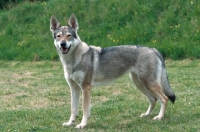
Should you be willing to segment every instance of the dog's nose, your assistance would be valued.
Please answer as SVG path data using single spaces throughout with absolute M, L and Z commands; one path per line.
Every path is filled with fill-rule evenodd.
M 66 42 L 63 41 L 60 43 L 61 47 L 66 47 Z

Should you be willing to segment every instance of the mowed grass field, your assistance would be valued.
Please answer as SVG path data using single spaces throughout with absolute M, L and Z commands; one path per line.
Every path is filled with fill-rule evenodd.
M 81 131 L 90 132 L 109 131 L 113 132 L 120 131 L 139 131 L 144 132 L 150 131 L 159 132 L 163 131 L 188 132 L 196 132 L 200 131 L 200 64 L 200 60 L 181 60 L 177 61 L 167 60 L 166 65 L 171 86 L 177 95 L 177 99 L 174 105 L 169 101 L 165 117 L 165 119 L 161 121 L 153 121 L 153 117 L 157 115 L 159 111 L 160 105 L 158 102 L 151 116 L 146 118 L 141 118 L 139 117 L 141 113 L 145 112 L 148 107 L 148 100 L 134 86 L 127 75 L 125 75 L 121 78 L 108 85 L 94 88 L 92 92 L 92 103 L 91 116 L 89 119 L 88 126 Z M 69 88 L 64 78 L 63 71 L 60 61 L 45 61 L 31 62 L 9 61 L 0 61 L 0 131 L 5 132 L 11 131 L 12 132 L 56 132 L 77 131 L 74 127 L 80 122 L 82 117 L 81 102 L 79 116 L 75 122 L 75 125 L 70 127 L 63 127 L 62 123 L 68 120 L 70 116 L 70 95 Z

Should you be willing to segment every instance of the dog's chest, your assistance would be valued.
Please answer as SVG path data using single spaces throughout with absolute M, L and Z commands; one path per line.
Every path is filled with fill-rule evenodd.
M 67 66 L 69 67 L 64 67 L 64 71 L 65 77 L 71 79 L 77 83 L 77 84 L 81 85 L 83 81 L 85 76 L 85 72 L 81 70 L 72 69 L 74 68 Z

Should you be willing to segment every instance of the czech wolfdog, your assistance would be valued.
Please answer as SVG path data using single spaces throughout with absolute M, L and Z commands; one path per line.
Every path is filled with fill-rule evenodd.
M 69 126 L 74 124 L 75 119 L 78 115 L 78 108 L 80 92 L 82 90 L 83 111 L 83 115 L 81 123 L 76 126 L 76 128 L 84 128 L 87 124 L 88 118 L 90 115 L 90 103 L 92 86 L 106 82 L 111 81 L 127 73 L 129 73 L 131 79 L 138 89 L 145 95 L 146 95 L 150 103 L 149 107 L 145 113 L 141 114 L 141 118 L 142 117 L 150 115 L 156 103 L 157 99 L 160 101 L 161 105 L 160 111 L 158 115 L 153 118 L 155 120 L 159 120 L 163 119 L 166 108 L 167 103 L 169 98 L 174 104 L 175 100 L 175 95 L 170 86 L 168 80 L 163 57 L 155 48 L 151 48 L 138 46 L 133 46 L 129 45 L 125 46 L 117 46 L 106 48 L 102 48 L 93 46 L 89 46 L 84 42 L 80 39 L 77 33 L 78 27 L 78 22 L 74 14 L 72 14 L 68 21 L 68 24 L 65 26 L 61 26 L 58 20 L 53 16 L 51 17 L 50 22 L 50 29 L 52 32 L 54 40 L 54 44 L 56 48 L 64 69 L 64 74 L 69 86 L 71 91 L 71 116 L 68 122 L 62 124 L 65 126 Z

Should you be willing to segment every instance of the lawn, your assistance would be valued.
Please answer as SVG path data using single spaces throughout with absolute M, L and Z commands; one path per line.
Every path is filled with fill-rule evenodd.
M 173 106 L 169 101 L 164 121 L 153 121 L 153 117 L 157 115 L 161 104 L 157 103 L 156 107 L 151 116 L 146 118 L 139 118 L 140 114 L 146 111 L 148 107 L 148 100 L 134 87 L 127 74 L 119 79 L 108 85 L 97 87 L 92 90 L 92 103 L 91 116 L 89 120 L 88 125 L 83 131 L 90 132 L 117 131 L 152 131 L 156 132 L 165 131 L 186 132 L 190 131 L 193 132 L 200 131 L 200 67 L 200 46 L 199 42 L 200 38 L 200 3 L 196 0 L 187 1 L 179 0 L 160 1 L 160 0 L 149 1 L 143 0 L 117 0 L 113 1 L 107 0 L 102 1 L 96 0 L 86 0 L 66 2 L 66 0 L 46 0 L 40 1 L 34 0 L 19 0 L 24 2 L 16 4 L 8 3 L 7 8 L 0 10 L 1 29 L 0 34 L 0 131 L 10 132 L 54 132 L 77 131 L 74 127 L 81 121 L 82 112 L 80 107 L 80 116 L 76 121 L 74 126 L 68 127 L 63 127 L 62 123 L 68 121 L 70 114 L 70 95 L 69 88 L 64 78 L 63 70 L 54 46 L 52 35 L 49 29 L 49 19 L 54 14 L 60 21 L 62 25 L 66 24 L 71 13 L 76 13 L 80 27 L 78 32 L 81 39 L 90 45 L 105 47 L 116 45 L 130 44 L 134 44 L 157 48 L 165 58 L 170 58 L 174 60 L 167 59 L 166 64 L 170 83 L 178 98 Z
M 134 86 L 127 75 L 125 75 L 121 78 L 108 85 L 94 88 L 92 95 L 92 103 L 91 116 L 89 119 L 88 126 L 82 131 L 92 131 L 96 132 L 103 131 L 109 131 L 113 132 L 120 131 L 154 131 L 158 132 L 163 131 L 169 132 L 170 131 L 193 132 L 200 131 L 199 119 L 200 119 L 200 73 L 200 60 L 178 60 L 180 61 L 167 60 L 166 65 L 171 86 L 176 93 L 177 99 L 174 105 L 169 101 L 165 117 L 165 119 L 161 121 L 153 121 L 153 117 L 159 112 L 160 105 L 158 102 L 151 116 L 146 118 L 141 118 L 139 117 L 141 113 L 145 112 L 148 107 L 148 101 Z M 68 120 L 70 115 L 70 95 L 69 88 L 64 78 L 63 71 L 60 61 L 40 61 L 36 62 L 12 61 L 0 61 L 0 127 L 0 131 L 24 132 L 51 132 L 78 131 L 74 128 L 81 120 L 82 111 L 80 105 L 80 115 L 75 122 L 75 125 L 70 127 L 63 127 L 62 123 Z

